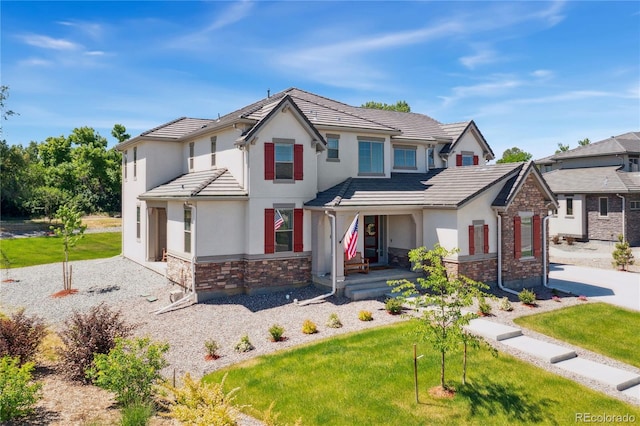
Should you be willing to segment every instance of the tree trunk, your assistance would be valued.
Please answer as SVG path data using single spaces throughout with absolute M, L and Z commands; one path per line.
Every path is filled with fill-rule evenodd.
M 466 377 L 467 357 L 467 343 L 465 340 L 464 344 L 463 357 L 463 365 L 462 384 L 465 385 L 466 385 Z
M 441 352 L 441 387 L 444 389 L 446 389 L 445 384 L 445 352 L 443 349 Z

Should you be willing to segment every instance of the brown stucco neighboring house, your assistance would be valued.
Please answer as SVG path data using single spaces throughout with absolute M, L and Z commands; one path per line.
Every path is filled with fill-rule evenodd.
M 640 245 L 640 132 L 630 132 L 560 153 L 535 161 L 544 172 L 543 176 L 558 198 L 559 208 L 550 220 L 550 235 L 569 236 L 584 240 L 594 240 L 615 241 L 620 234 L 634 246 Z

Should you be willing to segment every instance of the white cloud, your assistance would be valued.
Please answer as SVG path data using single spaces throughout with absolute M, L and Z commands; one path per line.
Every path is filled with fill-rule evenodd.
M 68 51 L 73 50 L 78 50 L 82 48 L 82 45 L 63 39 L 58 39 L 47 36 L 34 34 L 30 34 L 22 36 L 22 40 L 29 45 L 46 49 L 57 50 L 64 50 Z
M 30 58 L 18 62 L 19 66 L 38 67 L 47 67 L 52 65 L 54 64 L 50 61 L 44 59 L 38 58 Z
M 92 22 L 74 21 L 58 21 L 57 23 L 60 25 L 76 29 L 86 34 L 95 39 L 98 39 L 102 37 L 104 32 L 104 27 L 100 24 Z
M 88 56 L 101 56 L 105 55 L 105 52 L 103 51 L 87 51 L 83 53 Z
M 494 97 L 503 95 L 510 91 L 523 85 L 522 81 L 515 79 L 500 78 L 500 80 L 468 86 L 457 86 L 452 88 L 452 96 L 440 96 L 444 101 L 444 107 L 467 98 L 480 97 Z
M 221 28 L 228 26 L 240 21 L 249 15 L 250 12 L 253 7 L 253 2 L 246 0 L 241 0 L 241 1 L 233 3 L 230 7 L 225 10 L 215 19 L 213 23 L 204 30 L 206 32 L 214 31 Z
M 475 55 L 465 56 L 461 57 L 459 60 L 464 66 L 470 69 L 474 69 L 475 67 L 480 65 L 484 65 L 497 62 L 501 60 L 501 59 L 494 50 L 490 49 L 481 49 L 476 51 Z

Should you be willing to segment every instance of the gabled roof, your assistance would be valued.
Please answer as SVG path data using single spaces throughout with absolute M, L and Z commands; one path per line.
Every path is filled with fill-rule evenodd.
M 608 166 L 604 167 L 597 167 L 566 169 L 559 169 L 544 174 L 545 179 L 554 193 L 617 193 L 640 192 L 640 173 L 619 172 L 620 166 Z
M 440 155 L 448 155 L 453 150 L 454 150 L 457 144 L 465 133 L 471 129 L 472 132 L 476 134 L 480 144 L 489 155 L 490 159 L 495 158 L 495 155 L 489 145 L 473 120 L 470 121 L 440 125 L 446 133 L 453 141 L 444 146 L 440 151 Z
M 541 173 L 536 166 L 534 162 L 530 161 L 526 163 L 519 163 L 523 165 L 519 170 L 518 173 L 509 178 L 492 204 L 493 207 L 500 208 L 508 208 L 510 204 L 518 193 L 528 177 L 533 174 L 536 178 L 535 182 L 540 190 L 545 196 L 545 199 L 557 206 L 556 197 Z
M 572 158 L 590 157 L 599 156 L 604 156 L 620 154 L 640 154 L 640 132 L 629 132 L 618 136 L 615 136 L 596 142 L 552 155 L 536 161 L 538 163 L 548 164 L 555 161 Z
M 374 178 L 350 178 L 335 186 L 318 194 L 315 199 L 304 204 L 308 207 L 352 207 L 390 205 L 407 206 L 420 206 L 428 208 L 458 208 L 493 186 L 514 176 L 517 177 L 525 166 L 524 162 L 492 165 L 459 167 L 444 169 L 435 169 L 425 174 L 407 173 L 392 173 L 390 178 L 386 179 Z M 552 200 L 553 195 L 549 192 Z
M 211 197 L 215 198 L 224 197 L 245 197 L 246 199 L 247 194 L 231 174 L 226 168 L 220 168 L 211 170 L 189 173 L 185 174 L 164 184 L 158 186 L 140 195 L 138 198 L 142 200 L 157 199 L 185 199 Z
M 424 114 L 381 110 L 352 106 L 296 88 L 289 88 L 220 117 L 216 119 L 196 119 L 183 117 L 152 129 L 118 145 L 119 150 L 138 141 L 147 139 L 173 141 L 186 140 L 202 133 L 219 129 L 238 123 L 252 127 L 258 125 L 269 116 L 280 102 L 286 97 L 291 101 L 314 127 L 329 131 L 333 128 L 337 130 L 347 128 L 360 129 L 364 131 L 377 132 L 390 135 L 392 139 L 432 142 L 449 142 L 454 144 L 461 135 L 471 126 L 477 129 L 472 121 L 464 123 L 443 124 Z M 477 131 L 488 152 L 494 154 L 478 130 Z

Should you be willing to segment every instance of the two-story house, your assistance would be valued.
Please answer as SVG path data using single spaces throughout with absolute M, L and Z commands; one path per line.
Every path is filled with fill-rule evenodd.
M 558 198 L 559 208 L 550 220 L 550 235 L 569 236 L 584 240 L 594 240 L 615 241 L 620 234 L 634 246 L 640 245 L 640 132 L 630 132 L 547 157 L 536 162 L 544 172 L 544 178 Z
M 148 131 L 117 146 L 123 154 L 123 255 L 142 264 L 166 260 L 166 277 L 186 288 L 194 288 L 198 301 L 224 294 L 259 292 L 304 285 L 332 273 L 334 256 L 338 254 L 335 271 L 337 280 L 345 280 L 341 239 L 356 215 L 359 219 L 357 250 L 373 264 L 409 268 L 407 253 L 411 248 L 440 244 L 448 249 L 459 248 L 461 252 L 446 261 L 450 268 L 475 279 L 516 288 L 541 284 L 548 259 L 542 249 L 547 211 L 556 200 L 533 163 L 486 165 L 495 155 L 474 122 L 442 124 L 425 115 L 354 107 L 292 87 L 216 119 L 181 118 Z

